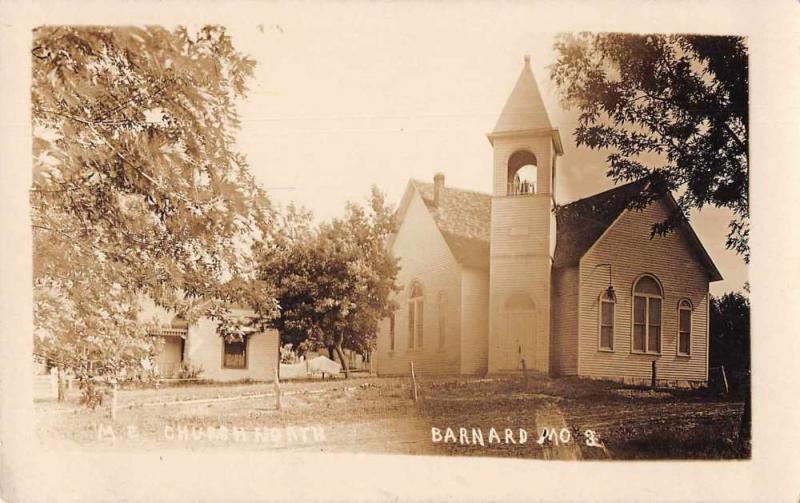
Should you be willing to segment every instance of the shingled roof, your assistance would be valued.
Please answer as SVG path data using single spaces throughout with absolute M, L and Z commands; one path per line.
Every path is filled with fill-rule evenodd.
M 491 195 L 443 186 L 438 207 L 434 202 L 434 184 L 415 180 L 410 181 L 421 196 L 449 247 L 457 260 L 463 265 L 487 269 L 489 265 L 491 202 Z
M 484 269 L 489 269 L 491 220 L 491 195 L 483 193 L 443 186 L 438 207 L 434 201 L 434 184 L 411 179 L 412 184 L 421 196 L 455 258 L 463 265 Z M 554 256 L 554 267 L 565 267 L 577 265 L 581 258 L 626 209 L 631 201 L 646 187 L 647 180 L 643 178 L 559 207 L 556 212 L 557 235 Z M 691 227 L 687 224 L 686 229 L 709 273 L 712 281 L 723 279 Z M 668 194 L 667 199 L 678 208 L 673 199 Z
M 556 212 L 557 239 L 554 255 L 554 267 L 560 267 L 576 265 L 580 259 L 605 231 L 628 206 L 629 202 L 646 187 L 646 180 L 640 180 L 625 184 L 577 201 L 561 206 Z
M 557 238 L 554 256 L 554 267 L 562 267 L 576 265 L 587 251 L 628 207 L 631 201 L 647 187 L 647 178 L 628 183 L 560 207 L 556 211 Z M 700 240 L 690 225 L 686 223 L 683 228 L 709 274 L 710 281 L 720 281 L 722 277 Z M 669 192 L 664 199 L 674 210 L 679 211 L 679 207 Z

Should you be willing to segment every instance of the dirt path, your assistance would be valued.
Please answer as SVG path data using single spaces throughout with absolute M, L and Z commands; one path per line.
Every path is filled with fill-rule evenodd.
M 577 460 L 582 458 L 580 449 L 576 446 L 579 439 L 572 438 L 572 434 L 566 423 L 564 416 L 560 409 L 556 404 L 551 402 L 542 406 L 536 415 L 537 432 L 540 432 L 543 443 L 542 459 Z

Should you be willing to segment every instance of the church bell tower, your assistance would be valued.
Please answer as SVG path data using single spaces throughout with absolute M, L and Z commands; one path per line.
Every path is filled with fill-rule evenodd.
M 488 355 L 488 372 L 519 369 L 524 359 L 527 368 L 549 373 L 550 295 L 551 258 L 555 243 L 555 221 L 552 211 L 554 202 L 553 193 L 556 159 L 563 151 L 559 131 L 552 127 L 530 66 L 530 59 L 526 55 L 523 68 L 493 131 L 487 135 L 494 152 L 490 258 L 490 317 Z

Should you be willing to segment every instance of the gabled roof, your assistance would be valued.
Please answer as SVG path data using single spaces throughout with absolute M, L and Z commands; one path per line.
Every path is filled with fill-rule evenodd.
M 576 265 L 580 259 L 588 250 L 613 223 L 626 208 L 633 197 L 644 189 L 646 181 L 642 180 L 629 183 L 559 207 L 556 212 L 557 239 L 554 255 L 554 267 L 560 267 Z
M 408 185 L 420 195 L 456 260 L 463 265 L 484 269 L 489 269 L 491 220 L 491 195 L 483 193 L 444 186 L 438 207 L 434 204 L 434 184 L 411 179 Z M 554 267 L 565 267 L 577 265 L 583 256 L 617 220 L 637 194 L 646 188 L 647 180 L 643 179 L 625 184 L 580 200 L 559 207 L 556 212 L 557 235 L 553 263 Z M 686 222 L 682 227 L 709 274 L 711 281 L 721 281 L 722 277 L 691 226 Z M 401 220 L 409 201 L 410 191 L 406 195 L 398 211 Z M 678 205 L 669 193 L 664 201 L 677 211 Z
M 489 261 L 491 205 L 491 196 L 483 193 L 443 186 L 438 208 L 434 202 L 434 184 L 411 179 L 410 184 L 418 191 L 448 246 L 458 262 L 466 266 L 488 269 Z
M 561 267 L 577 265 L 583 256 L 628 207 L 629 203 L 647 186 L 647 179 L 641 179 L 611 189 L 560 207 L 556 212 L 557 237 L 554 255 L 554 267 Z M 685 222 L 682 227 L 709 274 L 710 281 L 718 281 L 723 278 L 689 223 Z M 679 210 L 679 206 L 672 195 L 668 193 L 664 200 L 673 210 Z

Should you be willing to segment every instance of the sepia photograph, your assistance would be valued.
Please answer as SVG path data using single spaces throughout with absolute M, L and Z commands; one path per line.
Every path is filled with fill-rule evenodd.
M 752 401 L 766 398 L 750 362 L 764 334 L 751 329 L 751 207 L 751 36 L 742 31 L 553 28 L 537 21 L 518 33 L 468 17 L 451 37 L 438 17 L 414 30 L 411 12 L 367 10 L 372 22 L 354 22 L 327 3 L 330 16 L 309 17 L 317 3 L 287 10 L 296 14 L 209 21 L 35 22 L 27 28 L 28 95 L 30 167 L 21 219 L 27 228 L 31 327 L 26 333 L 23 387 L 30 400 L 29 441 L 59 464 L 76 456 L 93 472 L 106 456 L 135 464 L 136 456 L 185 456 L 234 463 L 243 456 L 274 455 L 282 464 L 308 456 L 362 478 L 337 456 L 369 456 L 423 465 L 425 459 L 522 463 L 520 471 L 563 463 L 626 469 L 630 462 L 664 461 L 747 466 L 760 447 Z M 292 500 L 410 500 L 389 490 L 380 497 L 332 489 L 330 494 L 296 493 Z M 97 500 L 132 500 L 121 487 L 105 486 Z M 156 490 L 146 500 L 198 500 Z M 199 499 L 241 501 L 219 489 Z M 83 472 L 75 487 L 90 485 L 91 474 Z M 429 12 L 454 14 L 458 11 L 427 5 Z

